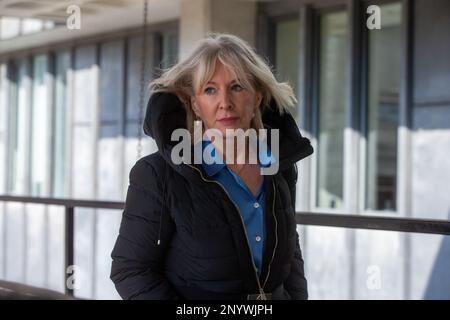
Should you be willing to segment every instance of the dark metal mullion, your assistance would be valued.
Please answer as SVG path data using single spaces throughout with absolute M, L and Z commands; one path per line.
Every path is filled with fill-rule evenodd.
M 312 118 L 311 121 L 311 133 L 316 137 L 317 145 L 320 143 L 319 138 L 320 134 L 319 133 L 320 125 L 319 127 L 320 115 L 320 83 L 321 61 L 320 57 L 321 51 L 321 14 L 314 9 L 312 16 L 312 45 L 313 49 L 311 62 L 312 66 L 311 81 L 312 82 L 311 113 Z M 318 191 L 319 163 L 319 154 L 316 155 L 315 176 L 311 178 L 316 180 L 314 194 L 315 192 L 314 203 L 310 205 L 313 207 L 317 207 L 318 199 Z
M 366 141 L 364 151 L 365 156 L 364 185 L 359 188 L 363 193 L 363 203 L 359 205 L 363 212 L 366 209 L 368 201 L 367 183 L 368 177 L 367 163 L 368 155 L 368 130 L 369 96 L 368 92 L 369 82 L 369 43 L 368 39 L 369 35 L 364 23 L 364 27 L 361 28 L 360 38 L 361 44 L 360 51 L 361 55 L 360 74 L 360 108 L 358 116 L 359 116 L 359 124 L 360 132 Z M 360 18 L 358 22 L 363 23 L 364 12 L 366 11 L 366 6 L 365 4 L 359 7 Z
M 302 4 L 300 7 L 300 36 L 301 46 L 299 68 L 299 87 L 298 85 L 299 96 L 303 103 L 300 103 L 300 108 L 298 114 L 299 125 L 306 131 L 308 136 L 313 136 L 313 133 L 311 129 L 312 115 L 312 62 L 311 64 L 313 53 L 312 39 L 313 19 L 313 11 L 310 5 Z M 308 169 L 305 173 L 305 182 L 302 183 L 302 189 L 305 191 L 306 195 L 304 199 L 306 203 L 306 207 L 310 208 L 311 196 L 311 174 L 309 169 L 311 165 L 308 161 L 307 166 Z M 308 245 L 307 246 L 308 236 L 308 228 L 304 228 L 303 232 L 304 246 L 304 254 L 307 255 Z
M 74 263 L 74 206 L 66 206 L 65 209 L 65 263 L 64 267 L 65 283 L 64 287 L 65 289 L 65 294 L 72 296 L 74 296 L 74 291 L 73 287 L 69 287 L 69 278 L 71 277 L 77 281 L 78 281 L 75 277 L 79 275 L 73 274 L 76 271 L 73 269 Z M 72 275 L 69 275 L 69 270 L 72 271 Z
M 13 184 L 15 168 L 15 161 L 13 161 L 14 150 L 17 138 L 16 136 L 17 118 L 17 88 L 17 64 L 13 61 L 8 61 L 6 65 L 6 70 L 7 88 L 6 95 L 7 93 L 7 102 L 10 108 L 6 108 L 8 114 L 7 131 L 6 165 L 9 169 L 6 174 L 5 193 L 10 193 L 13 189 Z
M 51 129 L 50 155 L 51 163 L 53 164 L 50 168 L 49 195 L 54 196 L 55 194 L 55 188 L 56 166 L 56 136 L 57 120 L 58 122 L 57 115 L 58 115 L 56 111 L 57 107 L 56 103 L 57 93 L 57 71 L 58 57 L 58 53 L 52 51 L 48 53 L 49 61 L 48 68 L 53 80 L 52 79 L 52 84 L 51 105 Z
M 313 50 L 312 45 L 313 41 L 312 39 L 313 13 L 312 8 L 308 5 L 302 6 L 301 15 L 302 34 L 303 48 L 299 80 L 301 84 L 300 97 L 303 97 L 304 105 L 302 111 L 300 120 L 303 125 L 304 129 L 313 135 L 312 126 L 312 91 L 313 87 L 312 82 L 312 64 Z

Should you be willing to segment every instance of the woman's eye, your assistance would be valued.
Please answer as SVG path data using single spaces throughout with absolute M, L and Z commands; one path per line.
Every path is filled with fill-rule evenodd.
M 215 88 L 209 87 L 207 87 L 204 92 L 207 94 L 212 94 L 214 92 Z
M 237 84 L 233 86 L 232 89 L 235 89 L 237 91 L 242 91 L 243 89 L 243 87 Z

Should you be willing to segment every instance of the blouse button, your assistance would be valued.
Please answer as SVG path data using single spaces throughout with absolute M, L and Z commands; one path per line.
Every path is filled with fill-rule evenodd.
M 261 237 L 259 236 L 260 235 L 256 236 L 255 240 L 258 242 L 261 241 Z
M 258 208 L 259 207 L 259 203 L 255 202 L 253 206 L 254 208 Z

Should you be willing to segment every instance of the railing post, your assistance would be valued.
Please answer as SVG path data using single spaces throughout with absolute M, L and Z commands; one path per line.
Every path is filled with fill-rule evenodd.
M 76 271 L 73 269 L 74 261 L 74 207 L 66 206 L 65 209 L 65 268 L 64 272 L 65 276 L 65 294 L 72 296 L 74 295 L 73 285 L 70 285 L 69 277 Z

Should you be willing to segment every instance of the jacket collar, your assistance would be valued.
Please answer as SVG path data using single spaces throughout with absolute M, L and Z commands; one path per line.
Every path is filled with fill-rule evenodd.
M 202 141 L 202 150 L 204 154 L 206 148 L 206 154 L 211 155 L 212 161 L 203 161 L 202 165 L 208 176 L 213 176 L 221 170 L 226 166 L 226 164 L 221 157 L 219 157 L 214 146 L 210 140 L 208 139 Z M 277 161 L 268 148 L 266 155 L 265 153 L 259 152 L 258 157 L 259 163 L 261 167 L 268 167 Z M 259 151 L 260 140 L 257 141 L 258 145 L 257 147 Z
M 177 171 L 182 174 L 186 174 L 186 166 L 174 164 L 171 159 L 171 153 L 173 148 L 179 141 L 171 141 L 171 137 L 172 133 L 175 129 L 182 128 L 186 129 L 186 110 L 182 103 L 175 94 L 166 92 L 158 92 L 152 94 L 148 102 L 144 124 L 143 123 L 144 132 L 155 140 L 159 151 L 163 158 Z M 270 130 L 275 129 L 279 129 L 279 171 L 281 171 L 298 161 L 312 154 L 313 150 L 309 140 L 301 135 L 300 131 L 294 119 L 291 114 L 287 112 L 280 114 L 277 109 L 275 100 L 272 98 L 269 105 L 262 109 L 262 120 L 265 127 L 269 130 L 268 139 L 268 144 L 270 147 Z M 201 165 L 192 165 L 204 172 Z M 192 145 L 192 151 L 194 150 L 194 146 Z M 195 153 L 191 152 L 191 156 Z

